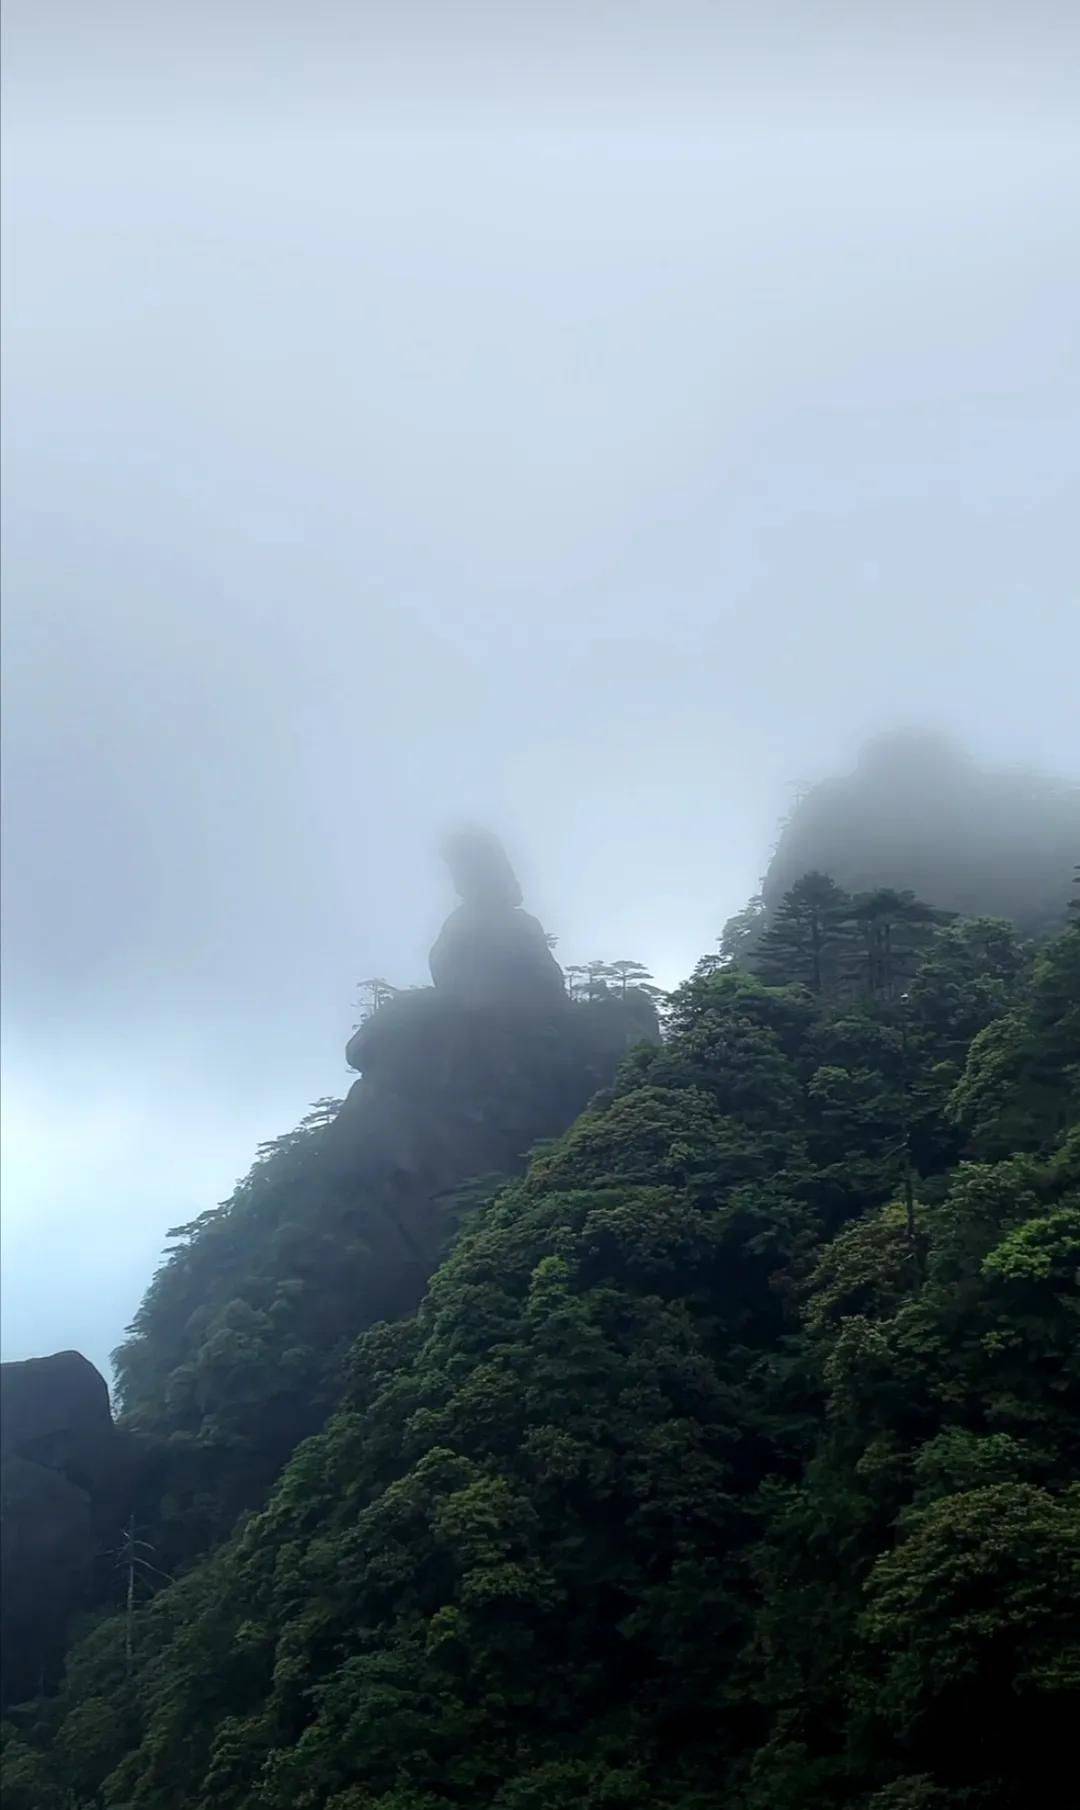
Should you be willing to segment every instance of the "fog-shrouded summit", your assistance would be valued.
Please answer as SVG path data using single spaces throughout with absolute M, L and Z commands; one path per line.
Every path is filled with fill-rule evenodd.
M 981 765 L 947 734 L 905 728 L 874 738 L 865 745 L 852 772 L 819 782 L 801 798 L 782 829 L 763 884 L 764 907 L 771 912 L 800 877 L 811 871 L 826 873 L 851 893 L 886 887 L 909 888 L 936 907 L 968 915 L 1002 916 L 1030 936 L 1044 933 L 1062 921 L 1074 868 L 1080 860 L 1080 785 L 1030 770 Z
M 167 1228 L 227 1194 L 253 1147 L 338 1082 L 354 966 L 420 982 L 440 917 L 422 879 L 438 833 L 460 817 L 506 828 L 529 910 L 560 938 L 558 955 L 644 954 L 672 986 L 755 885 L 791 783 L 837 770 L 861 737 L 911 711 L 951 725 L 990 758 L 1075 767 L 1077 401 L 1075 7 L 966 7 L 647 0 L 589 5 L 375 0 L 252 9 L 237 2 L 165 8 L 7 0 L 5 49 L 4 310 L 4 958 L 7 1146 L 3 1356 L 78 1344 L 102 1368 Z M 185 1096 L 166 1186 L 145 1186 Z

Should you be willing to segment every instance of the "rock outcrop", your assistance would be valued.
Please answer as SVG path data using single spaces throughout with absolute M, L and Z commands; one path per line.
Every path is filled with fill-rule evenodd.
M 51 1356 L 0 1365 L 0 1459 L 18 1455 L 50 1470 L 64 1473 L 81 1488 L 94 1488 L 107 1464 L 113 1429 L 107 1384 L 96 1368 L 76 1351 L 65 1351 Z
M 379 1287 L 390 1291 L 396 1313 L 415 1306 L 449 1235 L 446 1197 L 472 1176 L 516 1174 L 533 1144 L 563 1132 L 598 1089 L 608 1085 L 622 1056 L 637 1043 L 658 1039 L 656 1010 L 641 992 L 572 1005 L 541 923 L 521 910 L 521 887 L 501 846 L 489 833 L 473 829 L 451 838 L 444 851 L 461 903 L 444 924 L 429 957 L 434 986 L 403 991 L 373 1011 L 348 1043 L 347 1061 L 361 1072 L 328 1136 L 328 1150 L 340 1174 L 363 1193 L 366 1219 L 379 1228 Z
M 76 1351 L 66 1351 L 47 1357 L 0 1365 L 0 1456 L 2 1608 L 2 1685 L 4 1702 L 17 1701 L 47 1686 L 58 1673 L 70 1617 L 93 1600 L 104 1539 L 120 1528 L 129 1477 L 126 1446 L 114 1428 L 107 1387 L 98 1370 Z

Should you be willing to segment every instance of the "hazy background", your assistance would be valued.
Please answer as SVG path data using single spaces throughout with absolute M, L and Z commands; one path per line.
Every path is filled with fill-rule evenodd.
M 945 722 L 986 757 L 1077 773 L 1080 239 L 1079 17 L 1072 5 L 730 6 L 719 0 L 608 0 L 119 7 L 6 0 L 5 204 L 6 1160 L 4 1356 L 77 1346 L 103 1365 L 150 1277 L 166 1228 L 224 1197 L 261 1139 L 289 1128 L 313 1097 L 348 1086 L 342 1055 L 357 978 L 424 979 L 426 951 L 451 901 L 432 849 L 446 821 L 468 813 L 502 830 L 562 959 L 637 956 L 674 982 L 754 888 L 794 787 L 846 763 L 864 732 L 908 720 Z

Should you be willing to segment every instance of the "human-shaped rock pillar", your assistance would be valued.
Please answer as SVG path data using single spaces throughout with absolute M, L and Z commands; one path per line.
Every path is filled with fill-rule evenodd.
M 540 922 L 521 909 L 522 891 L 500 841 L 487 831 L 471 829 L 458 832 L 445 842 L 443 852 L 462 903 L 448 918 L 430 953 L 431 974 L 437 991 L 475 1005 L 520 1005 L 558 1010 L 568 1004 L 562 972 L 553 956 Z

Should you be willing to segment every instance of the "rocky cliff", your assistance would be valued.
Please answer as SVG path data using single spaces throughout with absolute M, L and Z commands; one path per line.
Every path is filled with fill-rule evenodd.
M 130 1483 L 129 1448 L 114 1428 L 105 1380 L 85 1358 L 71 1350 L 46 1357 L 0 1365 L 0 1465 L 2 1592 L 0 1631 L 5 1699 L 24 1697 L 53 1682 L 71 1614 L 94 1600 L 100 1589 L 103 1546 L 120 1518 Z

